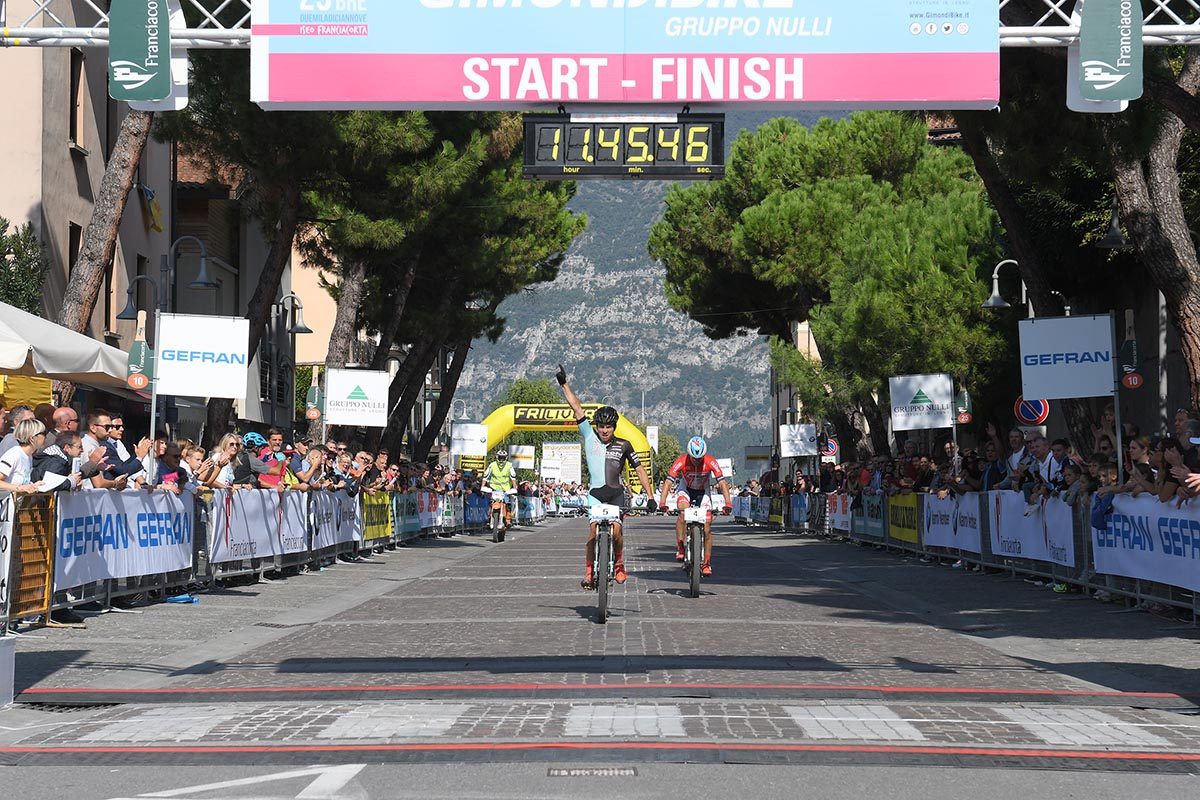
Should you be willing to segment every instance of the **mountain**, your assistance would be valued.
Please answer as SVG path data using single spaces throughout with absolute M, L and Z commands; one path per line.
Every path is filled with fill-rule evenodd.
M 736 470 L 744 461 L 744 447 L 771 443 L 768 348 L 764 338 L 751 334 L 713 342 L 702 333 L 699 324 L 669 307 L 664 294 L 664 268 L 650 259 L 646 249 L 649 230 L 662 213 L 668 182 L 591 180 L 581 181 L 570 208 L 588 215 L 589 227 L 570 249 L 556 280 L 505 300 L 499 311 L 507 320 L 506 331 L 497 342 L 475 341 L 455 395 L 465 400 L 471 417 L 480 419 L 513 379 L 551 377 L 560 361 L 568 368 L 573 386 L 584 402 L 605 400 L 636 421 L 642 417 L 643 396 L 646 423 L 659 425 L 684 441 L 697 432 L 707 437 L 713 455 L 734 458 Z M 728 114 L 726 142 L 741 128 L 752 129 L 771 117 L 763 114 Z M 809 124 L 817 115 L 800 115 Z

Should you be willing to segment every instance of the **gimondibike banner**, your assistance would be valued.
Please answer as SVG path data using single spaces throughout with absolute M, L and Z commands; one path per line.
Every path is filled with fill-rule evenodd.
M 1070 507 L 1055 497 L 1040 501 L 1033 510 L 1028 510 L 1023 493 L 1012 491 L 993 491 L 988 493 L 987 505 L 989 516 L 991 549 L 994 556 L 1020 558 L 1051 562 L 1070 567 L 1075 565 L 1072 511 Z
M 387 492 L 377 492 L 373 494 L 364 492 L 360 495 L 362 511 L 362 536 L 364 543 L 382 539 L 390 539 L 393 534 L 390 499 Z
M 179 494 L 130 490 L 57 494 L 57 527 L 54 587 L 56 591 L 68 589 L 99 580 L 125 578 L 188 569 L 192 565 L 193 546 L 194 499 L 190 491 Z
M 256 490 L 216 490 L 213 494 L 208 540 L 209 562 L 217 564 L 254 558 L 265 558 L 304 551 L 308 548 L 307 531 L 307 494 L 260 489 Z
M 861 516 L 855 515 L 852 519 L 853 531 L 856 536 L 862 536 L 880 540 L 884 539 L 886 533 L 884 497 L 878 495 L 863 495 L 861 499 Z
M 312 551 L 361 540 L 361 517 L 357 499 L 342 491 L 335 492 L 315 491 L 309 493 L 309 514 L 313 532 Z
M 887 509 L 888 531 L 888 538 L 916 545 L 919 541 L 918 494 L 898 494 L 887 499 L 886 505 Z
M 1092 528 L 1093 556 L 1097 572 L 1143 579 L 1200 591 L 1200 510 L 1189 504 L 1178 509 L 1174 503 L 1161 503 L 1154 497 L 1147 495 L 1136 497 L 1117 495 L 1114 500 L 1113 512 L 1106 517 L 1106 526 L 1102 529 Z
M 520 108 L 575 103 L 804 107 L 993 108 L 999 99 L 999 22 L 995 0 L 574 0 L 255 0 L 252 6 L 251 99 L 269 108 Z
M 976 554 L 981 553 L 980 514 L 980 493 L 971 492 L 960 495 L 952 495 L 940 499 L 936 493 L 929 493 L 925 498 L 924 509 L 923 546 L 935 546 L 953 548 Z
M 833 530 L 851 531 L 851 517 L 850 498 L 847 494 L 827 494 L 829 527 Z

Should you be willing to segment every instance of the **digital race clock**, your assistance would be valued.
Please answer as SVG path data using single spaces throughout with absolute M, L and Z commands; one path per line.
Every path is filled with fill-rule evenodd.
M 712 179 L 724 177 L 724 116 L 717 114 L 672 114 L 638 117 L 628 115 L 605 118 L 599 116 L 527 114 L 524 118 L 524 176 L 546 179 L 621 178 L 661 179 Z

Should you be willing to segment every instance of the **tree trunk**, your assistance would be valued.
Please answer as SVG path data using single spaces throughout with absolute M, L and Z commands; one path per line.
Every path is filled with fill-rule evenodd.
M 471 344 L 470 340 L 455 345 L 452 364 L 442 384 L 441 393 L 430 418 L 414 450 L 414 460 L 419 461 L 426 460 L 452 406 L 454 396 Z
M 868 395 L 862 402 L 862 411 L 868 423 L 872 450 L 875 455 L 890 455 L 891 449 L 888 432 L 888 424 L 880 405 L 872 396 Z
M 255 291 L 248 305 L 245 316 L 250 320 L 249 331 L 248 354 L 252 360 L 259 347 L 264 330 L 268 322 L 271 307 L 279 290 L 283 272 L 289 261 L 298 224 L 301 195 L 300 183 L 298 178 L 280 188 L 279 217 L 272 241 Z M 225 398 L 212 398 L 208 404 L 208 414 L 205 432 L 205 446 L 211 448 L 227 430 L 232 411 L 233 400 Z
M 394 306 L 390 315 L 380 331 L 380 342 L 372 359 L 371 368 L 375 370 L 381 370 L 385 369 L 390 352 L 402 321 L 405 307 L 414 282 L 417 270 L 417 259 L 413 258 L 403 275 L 394 300 Z
M 404 436 L 413 407 L 424 390 L 425 376 L 438 354 L 447 336 L 443 331 L 427 340 L 420 349 L 419 353 L 414 349 L 393 382 L 393 387 L 400 386 L 401 393 L 389 416 L 389 423 L 382 436 L 382 442 L 392 454 L 402 449 Z M 402 374 L 406 375 L 404 381 L 400 382 Z
M 113 261 L 120 225 L 150 132 L 154 112 L 129 110 L 123 120 L 96 197 L 91 218 L 83 234 L 80 250 L 66 288 L 63 305 L 58 317 L 58 323 L 76 332 L 86 333 L 108 266 Z
M 1200 69 L 1200 55 L 1193 49 L 1186 52 L 1183 68 L 1177 82 L 1154 70 L 1147 70 L 1145 77 L 1146 95 L 1173 113 L 1193 132 L 1200 132 L 1200 100 L 1195 96 L 1196 88 L 1186 88 L 1191 85 L 1194 73 Z
M 326 370 L 344 368 L 347 361 L 351 343 L 358 331 L 357 320 L 365 288 L 366 263 L 361 260 L 354 260 L 342 265 L 342 274 L 334 324 L 330 335 L 325 366 Z M 315 440 L 320 440 L 321 428 L 325 423 L 324 419 L 310 421 L 308 435 Z M 345 429 L 336 431 L 331 435 L 340 441 L 346 434 Z
M 1175 118 L 1164 121 L 1146 159 L 1141 163 L 1128 159 L 1110 139 L 1109 144 L 1114 161 L 1115 185 L 1120 212 L 1142 264 L 1164 296 L 1168 313 L 1179 335 L 1182 355 L 1187 368 L 1192 411 L 1200 409 L 1200 266 L 1180 197 L 1178 158 L 1185 126 L 1182 120 Z M 1194 91 L 1200 75 L 1185 72 L 1184 90 Z

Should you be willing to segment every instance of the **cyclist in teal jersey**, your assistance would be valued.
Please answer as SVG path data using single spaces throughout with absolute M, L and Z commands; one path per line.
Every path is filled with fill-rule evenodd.
M 619 505 L 625 493 L 621 478 L 626 463 L 633 467 L 647 495 L 647 513 L 653 513 L 658 509 L 654 499 L 654 488 L 649 475 L 630 442 L 614 436 L 619 413 L 608 405 L 597 409 L 589 421 L 578 398 L 568 384 L 565 369 L 560 365 L 556 376 L 566 400 L 574 412 L 578 428 L 584 439 L 584 446 L 591 483 L 588 499 L 590 506 L 601 503 Z M 622 523 L 613 523 L 613 541 L 616 561 L 614 576 L 618 583 L 624 583 L 627 575 L 623 561 Z M 590 527 L 585 553 L 586 569 L 582 585 L 590 589 L 594 581 L 593 547 L 597 533 L 597 524 L 593 523 Z

